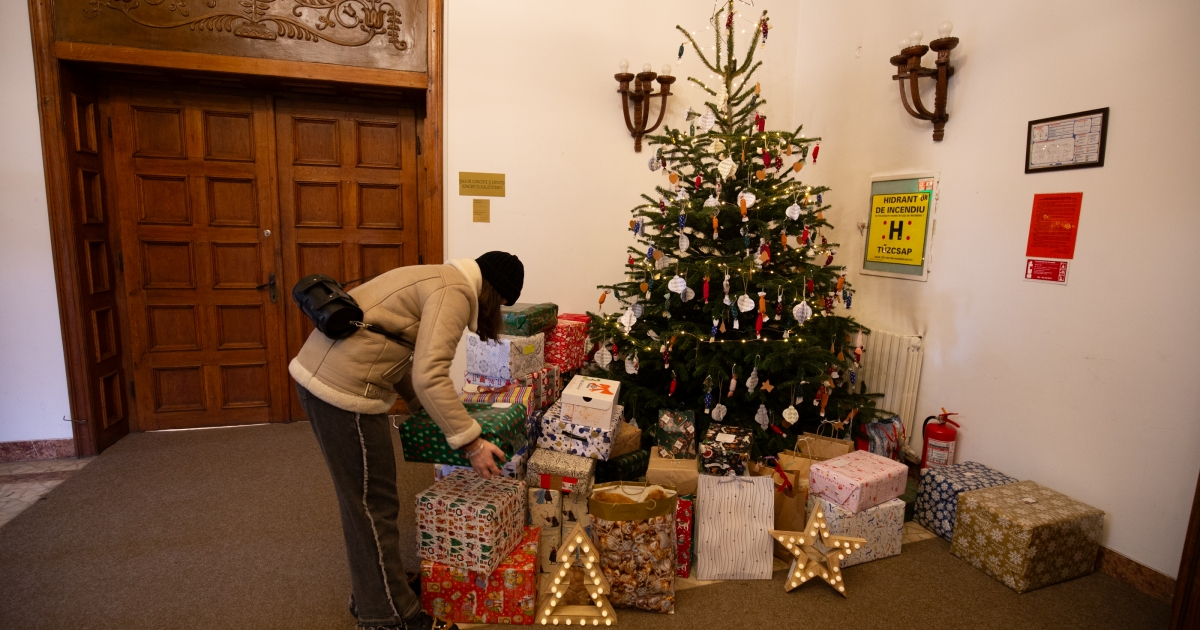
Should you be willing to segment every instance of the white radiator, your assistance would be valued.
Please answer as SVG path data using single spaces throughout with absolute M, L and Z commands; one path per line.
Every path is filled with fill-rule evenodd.
M 883 397 L 876 400 L 877 407 L 899 414 L 908 436 L 913 436 L 918 391 L 923 359 L 922 337 L 915 335 L 898 335 L 874 329 L 869 335 L 864 335 L 864 347 L 859 387 L 863 393 L 883 393 Z

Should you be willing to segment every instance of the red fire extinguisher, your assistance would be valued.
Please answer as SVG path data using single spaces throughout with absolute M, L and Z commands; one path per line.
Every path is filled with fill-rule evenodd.
M 953 465 L 957 431 L 955 427 L 961 426 L 948 418 L 952 415 L 957 415 L 957 413 L 946 412 L 942 407 L 942 413 L 925 419 L 922 432 L 923 438 L 923 446 L 921 464 L 922 469 L 934 467 Z M 937 420 L 936 424 L 929 426 L 929 422 Z

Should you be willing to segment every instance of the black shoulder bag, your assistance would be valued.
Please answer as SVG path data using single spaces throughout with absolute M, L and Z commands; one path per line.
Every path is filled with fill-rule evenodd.
M 412 347 L 409 342 L 379 326 L 363 322 L 364 313 L 354 298 L 345 291 L 344 286 L 376 277 L 371 276 L 350 281 L 343 285 L 330 277 L 322 274 L 312 274 L 300 280 L 292 289 L 292 296 L 302 311 L 313 323 L 317 329 L 331 339 L 344 339 L 362 329 L 378 334 L 406 347 Z

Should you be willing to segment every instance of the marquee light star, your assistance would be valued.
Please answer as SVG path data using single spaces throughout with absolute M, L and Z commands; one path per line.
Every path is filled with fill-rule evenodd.
M 830 535 L 823 511 L 818 508 L 811 515 L 803 532 L 794 532 L 770 530 L 771 536 L 779 542 L 795 556 L 788 571 L 785 581 L 785 592 L 789 592 L 810 580 L 819 579 L 829 585 L 845 597 L 845 588 L 841 570 L 841 561 L 867 544 L 867 540 L 860 538 Z M 818 541 L 830 551 L 822 553 L 816 546 Z

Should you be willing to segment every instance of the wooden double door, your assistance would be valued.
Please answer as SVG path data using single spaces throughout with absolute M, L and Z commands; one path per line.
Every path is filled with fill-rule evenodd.
M 270 94 L 220 93 L 123 85 L 108 88 L 105 128 L 110 138 L 112 196 L 117 211 L 118 267 L 124 290 L 130 388 L 139 430 L 190 428 L 303 419 L 286 367 L 313 328 L 291 299 L 291 287 L 306 274 L 323 273 L 343 281 L 418 262 L 417 111 L 399 104 L 358 104 L 281 99 Z

